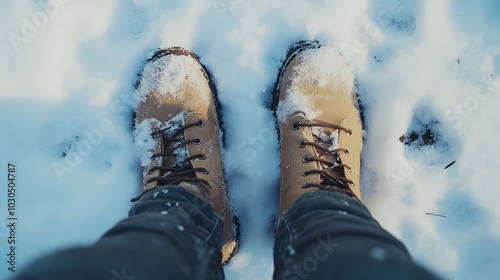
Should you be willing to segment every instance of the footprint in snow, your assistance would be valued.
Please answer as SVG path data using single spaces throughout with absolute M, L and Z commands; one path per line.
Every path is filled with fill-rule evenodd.
M 416 27 L 416 22 L 417 18 L 416 15 L 417 5 L 422 5 L 419 1 L 407 0 L 379 0 L 370 2 L 369 13 L 371 20 L 383 31 L 406 36 L 410 36 L 414 34 Z
M 413 110 L 413 117 L 407 130 L 399 139 L 405 146 L 405 153 L 407 158 L 412 159 L 418 159 L 428 166 L 438 166 L 443 165 L 443 167 L 453 161 L 458 157 L 458 144 L 455 140 L 456 136 L 437 118 L 431 108 L 425 105 L 420 105 Z

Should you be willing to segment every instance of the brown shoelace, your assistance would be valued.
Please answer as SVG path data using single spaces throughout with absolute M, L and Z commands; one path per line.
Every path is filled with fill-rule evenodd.
M 299 145 L 300 148 L 304 148 L 307 146 L 311 146 L 317 148 L 320 152 L 317 157 L 311 156 L 304 157 L 302 161 L 305 163 L 315 161 L 326 168 L 322 169 L 314 169 L 304 172 L 301 176 L 307 176 L 313 174 L 319 174 L 321 179 L 321 183 L 306 183 L 301 187 L 304 188 L 316 187 L 320 189 L 341 193 L 344 193 L 353 197 L 356 197 L 349 186 L 353 184 L 353 181 L 345 177 L 344 172 L 344 168 L 351 171 L 351 167 L 341 163 L 339 153 L 343 152 L 344 153 L 349 154 L 349 150 L 341 148 L 329 150 L 329 141 L 321 139 L 317 136 L 314 136 L 319 139 L 313 142 L 306 141 L 302 141 Z M 352 131 L 338 125 L 323 122 L 309 123 L 304 123 L 294 122 L 292 129 L 297 130 L 301 127 L 322 127 L 345 132 L 351 135 Z
M 177 163 L 170 167 L 162 166 L 154 166 L 148 170 L 148 175 L 157 170 L 160 170 L 160 176 L 149 178 L 146 184 L 151 183 L 156 181 L 158 186 L 167 185 L 175 185 L 184 182 L 198 183 L 197 186 L 202 186 L 208 189 L 212 189 L 210 185 L 206 180 L 196 177 L 196 172 L 201 172 L 205 174 L 210 174 L 205 168 L 194 168 L 190 162 L 193 159 L 205 160 L 207 155 L 201 154 L 197 154 L 185 158 L 181 161 L 175 162 Z M 166 149 L 170 144 L 175 143 L 172 149 L 166 153 L 159 153 L 151 155 L 151 160 L 161 157 L 162 159 L 162 164 L 166 162 L 168 157 L 177 157 L 180 155 L 174 151 L 184 146 L 185 147 L 190 144 L 201 144 L 201 139 L 197 138 L 189 140 L 185 140 L 183 136 L 184 130 L 196 126 L 200 127 L 203 126 L 203 120 L 199 119 L 197 122 L 185 125 L 179 128 L 169 135 L 165 133 L 169 130 L 169 128 L 155 131 L 150 135 L 153 137 L 161 137 L 162 141 L 162 144 Z M 137 197 L 132 199 L 133 202 L 137 200 L 150 190 L 147 190 Z

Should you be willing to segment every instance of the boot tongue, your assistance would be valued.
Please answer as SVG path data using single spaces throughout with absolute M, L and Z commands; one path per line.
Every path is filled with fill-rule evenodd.
M 333 167 L 328 165 L 329 164 L 319 162 L 318 164 L 321 169 L 329 173 L 334 177 L 345 177 L 344 173 L 343 168 L 333 168 L 342 164 L 340 157 L 338 152 L 332 152 L 339 148 L 339 132 L 338 130 L 315 126 L 310 128 L 315 142 L 320 145 L 323 149 L 317 147 L 313 147 L 320 158 L 334 163 Z

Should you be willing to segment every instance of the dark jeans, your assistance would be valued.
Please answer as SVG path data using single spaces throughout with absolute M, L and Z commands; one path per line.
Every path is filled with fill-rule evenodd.
M 128 218 L 118 223 L 92 246 L 64 250 L 39 259 L 17 276 L 16 280 L 33 279 L 59 279 L 78 280 L 82 279 L 125 280 L 183 279 L 224 279 L 221 263 L 222 219 L 209 205 L 180 186 L 165 186 L 147 193 L 131 209 Z M 278 226 L 274 251 L 275 257 L 274 279 L 437 279 L 412 261 L 404 245 L 382 228 L 372 217 L 366 207 L 359 202 L 345 195 L 324 191 L 317 191 L 304 196 L 284 215 Z

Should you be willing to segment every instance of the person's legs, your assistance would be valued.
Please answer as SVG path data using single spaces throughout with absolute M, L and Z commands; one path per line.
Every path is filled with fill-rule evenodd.
M 142 194 L 133 200 L 137 202 L 130 212 L 129 218 L 119 223 L 92 246 L 67 250 L 39 260 L 22 274 L 19 279 L 134 279 L 223 279 L 222 264 L 227 263 L 236 253 L 238 246 L 237 226 L 233 218 L 221 163 L 220 108 L 217 101 L 215 90 L 207 72 L 193 53 L 179 47 L 157 51 L 145 66 L 135 93 L 135 115 L 134 134 L 135 142 L 140 150 L 142 171 Z
M 180 185 L 210 204 L 223 221 L 222 262 L 226 263 L 236 254 L 238 247 L 238 232 L 237 221 L 233 217 L 230 205 L 228 191 L 224 177 L 221 160 L 221 140 L 224 135 L 221 131 L 221 110 L 217 97 L 215 87 L 207 72 L 195 54 L 187 50 L 178 47 L 157 51 L 145 66 L 135 96 L 136 101 L 134 134 L 136 144 L 140 149 L 143 178 L 142 194 L 147 193 L 162 185 Z
M 357 99 L 354 77 L 342 55 L 332 48 L 322 47 L 314 42 L 300 43 L 291 49 L 280 72 L 273 102 L 273 108 L 278 122 L 281 146 L 281 171 L 279 221 L 275 244 L 275 279 L 434 279 L 430 274 L 413 263 L 404 245 L 380 226 L 361 202 L 360 175 L 360 164 L 363 135 L 361 115 Z
M 290 280 L 309 279 L 439 279 L 413 262 L 405 246 L 397 239 L 381 227 L 371 215 L 366 207 L 356 199 L 343 194 L 320 190 L 305 195 L 298 200 L 294 206 L 284 214 L 278 226 L 274 251 L 275 257 L 275 270 L 274 279 L 286 279 Z
M 220 249 L 222 245 L 222 219 L 212 208 L 209 204 L 180 186 L 164 186 L 147 193 L 137 201 L 130 211 L 128 218 L 118 223 L 99 240 L 91 246 L 68 249 L 44 257 L 37 260 L 18 276 L 15 280 L 36 279 L 69 279 L 73 280 L 84 279 L 122 280 L 141 279 L 224 279 L 221 261 L 222 255 Z

